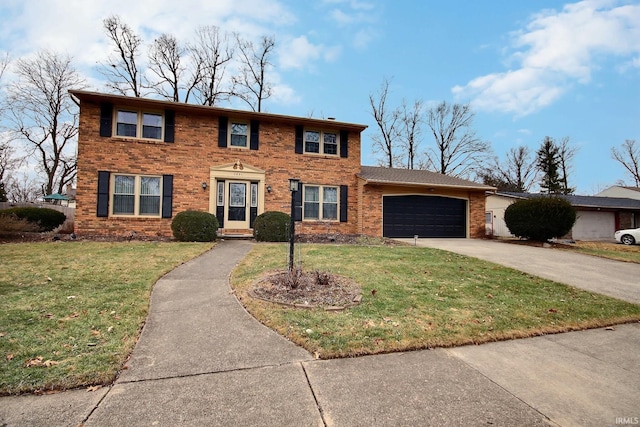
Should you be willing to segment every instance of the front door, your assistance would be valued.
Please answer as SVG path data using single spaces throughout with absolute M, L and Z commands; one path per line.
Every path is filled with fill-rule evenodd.
M 250 182 L 244 181 L 226 181 L 226 191 L 227 197 L 225 201 L 225 221 L 224 228 L 233 229 L 249 229 L 250 219 L 249 203 L 247 203 L 247 198 Z

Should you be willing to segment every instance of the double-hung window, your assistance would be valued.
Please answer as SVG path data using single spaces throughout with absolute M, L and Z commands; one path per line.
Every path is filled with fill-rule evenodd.
M 229 133 L 230 137 L 229 146 L 236 147 L 247 148 L 249 139 L 249 123 L 230 121 L 230 131 Z
M 113 177 L 113 196 L 112 211 L 113 215 L 152 216 L 160 216 L 161 212 L 161 177 L 153 176 L 121 175 L 115 174 Z
M 116 136 L 151 139 L 160 140 L 163 138 L 163 115 L 156 113 L 131 110 L 117 110 L 116 115 Z
M 305 130 L 304 135 L 304 151 L 307 153 L 312 153 L 334 155 L 338 155 L 338 144 L 339 140 L 337 132 L 330 132 L 311 130 Z
M 303 189 L 303 219 L 308 220 L 338 220 L 338 187 L 305 185 Z

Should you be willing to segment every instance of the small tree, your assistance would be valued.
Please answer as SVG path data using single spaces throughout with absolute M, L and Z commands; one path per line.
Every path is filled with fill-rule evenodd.
M 561 178 L 559 172 L 560 161 L 559 156 L 559 150 L 552 138 L 546 136 L 540 148 L 537 152 L 537 167 L 542 175 L 540 185 L 542 192 L 549 194 L 557 194 L 562 193 L 562 187 Z
M 576 212 L 574 207 L 566 200 L 560 197 L 541 196 L 517 201 L 506 208 L 504 216 L 505 222 L 508 228 L 513 235 L 531 240 L 544 242 L 552 238 L 558 238 L 563 236 L 570 232 L 576 220 Z

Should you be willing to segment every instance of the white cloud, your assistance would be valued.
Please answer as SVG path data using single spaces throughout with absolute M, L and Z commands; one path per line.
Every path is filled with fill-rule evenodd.
M 637 67 L 637 56 L 640 52 L 640 5 L 627 5 L 615 6 L 620 2 L 609 0 L 585 0 L 576 3 L 565 5 L 562 11 L 545 10 L 533 16 L 525 29 L 512 34 L 512 46 L 517 50 L 510 56 L 510 62 L 516 65 L 515 69 L 477 77 L 463 86 L 456 86 L 451 90 L 457 98 L 470 99 L 477 109 L 512 113 L 518 116 L 530 114 L 551 104 L 560 98 L 574 83 L 587 84 L 591 81 L 593 71 L 603 66 L 606 59 L 616 58 Z
M 306 36 L 300 36 L 284 42 L 284 44 L 279 50 L 279 65 L 285 69 L 304 69 L 313 68 L 313 64 L 317 61 L 321 59 L 327 62 L 332 62 L 338 58 L 340 51 L 339 47 L 327 47 L 321 44 L 314 44 L 309 41 Z

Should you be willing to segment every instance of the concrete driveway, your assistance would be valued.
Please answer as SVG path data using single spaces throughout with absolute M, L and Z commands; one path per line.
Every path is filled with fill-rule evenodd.
M 535 275 L 586 290 L 603 294 L 634 303 L 640 304 L 640 264 L 622 262 L 550 248 L 534 247 L 508 243 L 492 240 L 470 239 L 417 239 L 417 245 L 421 247 L 430 247 L 449 251 L 485 260 L 516 269 Z M 414 244 L 414 239 L 397 239 L 407 243 Z

